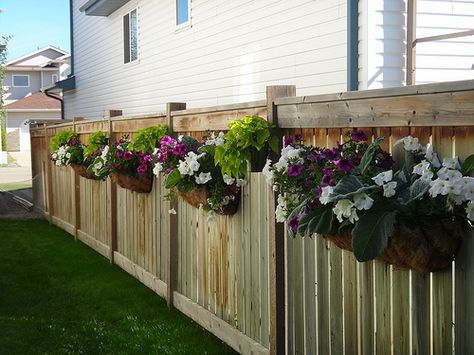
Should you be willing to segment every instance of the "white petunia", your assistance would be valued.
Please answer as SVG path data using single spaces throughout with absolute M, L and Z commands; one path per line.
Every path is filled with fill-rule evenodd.
M 434 175 L 435 174 L 431 171 L 426 171 L 420 178 L 421 180 L 430 181 L 431 181 Z
M 442 167 L 440 162 L 437 154 L 433 152 L 433 147 L 431 144 L 427 144 L 426 149 L 425 158 L 432 163 L 432 165 L 436 168 Z
M 388 182 L 392 180 L 393 176 L 393 171 L 391 170 L 387 170 L 389 171 L 382 172 L 377 175 L 371 179 L 377 184 L 375 185 L 381 186 L 386 182 Z
M 265 177 L 266 181 L 269 186 L 272 186 L 273 184 L 273 173 L 271 169 L 271 160 L 267 158 L 266 163 L 262 170 L 262 173 Z
M 343 222 L 343 218 L 349 218 L 352 214 L 353 216 L 353 212 L 352 210 L 354 205 L 353 202 L 347 199 L 343 199 L 338 201 L 336 205 L 333 209 L 333 212 L 336 216 L 339 222 L 341 223 Z
M 238 178 L 237 177 L 236 184 L 238 187 L 242 187 L 246 185 L 247 184 L 247 180 Z
M 226 174 L 223 175 L 223 180 L 226 185 L 232 185 L 235 181 L 235 179 L 231 177 Z
M 469 201 L 465 209 L 467 216 L 467 217 L 470 221 L 474 221 L 474 203 L 473 201 Z
M 277 171 L 281 172 L 285 171 L 288 167 L 289 163 L 288 164 L 288 160 L 281 156 L 279 160 L 274 166 Z
M 360 193 L 362 194 L 358 194 L 354 195 L 354 207 L 358 210 L 368 210 L 372 207 L 374 200 L 364 193 Z
M 109 146 L 108 145 L 104 146 L 104 147 L 101 154 L 101 158 L 105 160 L 107 155 L 109 151 Z
M 211 180 L 212 178 L 211 173 L 209 172 L 206 173 L 202 172 L 197 176 L 195 176 L 195 180 L 197 184 L 204 184 Z
M 447 157 L 443 159 L 443 164 L 442 162 L 443 167 L 447 168 L 448 169 L 460 169 L 460 167 L 458 157 L 451 158 Z
M 52 156 L 53 159 L 57 159 L 58 155 L 55 153 L 53 153 Z
M 404 147 L 405 150 L 410 151 L 418 151 L 421 147 L 421 145 L 419 143 L 418 138 L 410 136 L 408 136 L 401 139 L 394 143 L 394 146 L 399 145 L 397 144 L 403 143 Z
M 429 171 L 431 163 L 426 160 L 424 160 L 419 163 L 420 164 L 415 165 L 413 169 L 413 173 L 419 175 L 423 175 L 428 171 Z
M 281 152 L 281 157 L 286 158 L 284 159 L 289 160 L 298 157 L 300 153 L 301 149 L 292 147 L 294 146 L 288 145 L 282 149 Z
M 283 195 L 279 194 L 277 200 L 277 206 L 275 212 L 276 221 L 280 223 L 282 223 L 286 221 L 285 214 L 286 216 L 286 201 Z
M 159 176 L 159 174 L 163 169 L 163 165 L 161 163 L 157 162 L 154 167 L 153 169 L 153 173 L 155 176 Z
M 396 193 L 397 182 L 393 181 L 383 185 L 383 196 L 388 198 L 394 196 Z
M 171 214 L 176 215 L 177 213 L 175 209 L 174 208 L 167 211 L 169 212 L 167 213 Z
M 462 182 L 460 181 L 462 178 L 463 177 L 461 172 L 457 170 L 448 170 L 446 174 L 447 179 L 453 182 L 454 183 L 461 184 Z
M 449 192 L 450 187 L 451 183 L 448 181 L 439 178 L 435 180 L 430 182 L 430 187 L 429 192 L 431 197 L 435 197 L 438 195 L 447 195 Z
M 353 224 L 360 219 L 358 218 L 360 217 L 358 217 L 356 208 L 352 208 L 351 210 L 351 214 L 348 216 L 349 222 Z
M 324 205 L 328 204 L 330 201 L 330 199 L 334 189 L 332 186 L 326 186 L 322 188 L 321 194 L 319 198 L 320 203 Z

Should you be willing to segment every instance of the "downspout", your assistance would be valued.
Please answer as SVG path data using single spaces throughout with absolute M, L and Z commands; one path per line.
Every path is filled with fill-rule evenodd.
M 62 120 L 65 118 L 64 115 L 64 103 L 63 99 L 59 96 L 53 94 L 48 92 L 51 89 L 45 89 L 44 91 L 45 95 L 56 100 L 60 101 L 61 107 L 61 118 Z
M 347 0 L 347 91 L 357 91 L 359 86 L 358 83 L 359 59 L 359 51 L 358 47 L 359 43 L 359 38 L 358 34 L 359 30 L 359 23 L 358 0 Z
M 74 76 L 74 44 L 73 25 L 73 0 L 70 0 L 69 2 L 70 10 L 69 8 L 70 16 L 70 51 L 71 57 L 70 74 L 67 76 L 70 77 Z

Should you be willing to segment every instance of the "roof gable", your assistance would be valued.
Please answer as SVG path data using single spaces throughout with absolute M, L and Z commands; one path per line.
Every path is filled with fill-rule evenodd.
M 35 66 L 40 65 L 52 59 L 58 58 L 68 54 L 68 53 L 58 48 L 51 46 L 50 46 L 39 49 L 36 51 L 23 56 L 12 60 L 6 63 L 5 66 Z

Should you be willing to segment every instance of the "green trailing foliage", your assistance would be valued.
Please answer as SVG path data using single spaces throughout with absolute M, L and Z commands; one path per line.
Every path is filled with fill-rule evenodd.
M 246 116 L 238 120 L 232 121 L 229 126 L 230 130 L 225 135 L 225 144 L 216 147 L 215 156 L 215 164 L 221 166 L 222 174 L 239 178 L 245 176 L 249 161 L 252 168 L 260 170 L 257 165 L 263 160 L 262 168 L 269 150 L 278 151 L 278 138 L 275 136 L 271 136 L 273 125 L 269 122 L 262 118 L 254 115 L 255 116 Z M 258 158 L 260 162 L 255 161 Z
M 149 153 L 152 153 L 155 148 L 160 146 L 160 142 L 162 138 L 166 135 L 170 134 L 169 128 L 164 125 L 158 125 L 145 128 L 138 131 L 132 144 L 130 148 L 136 151 L 141 151 Z
M 61 145 L 65 145 L 70 143 L 74 138 L 77 139 L 78 137 L 77 133 L 76 133 L 72 131 L 60 131 L 62 132 L 58 132 L 55 136 L 54 135 L 50 143 L 50 147 L 51 151 L 56 151 Z
M 86 145 L 83 150 L 84 159 L 86 159 L 104 145 L 108 143 L 108 139 L 105 133 L 101 131 L 97 132 L 93 133 L 89 138 Z

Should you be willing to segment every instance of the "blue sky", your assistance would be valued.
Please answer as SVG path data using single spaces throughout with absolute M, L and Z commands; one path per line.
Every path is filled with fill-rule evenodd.
M 11 35 L 13 36 L 8 45 L 8 54 L 7 61 L 16 58 L 43 47 L 50 45 L 56 46 L 68 52 L 70 51 L 69 38 L 69 0 L 0 0 L 0 7 L 3 11 L 0 15 L 0 36 Z

